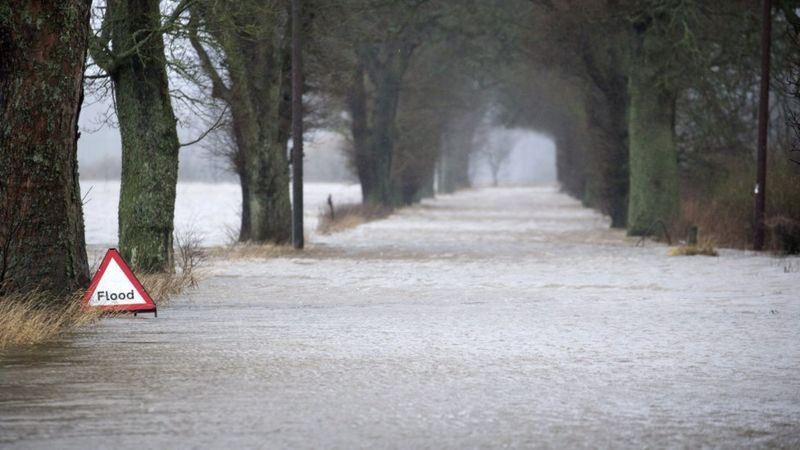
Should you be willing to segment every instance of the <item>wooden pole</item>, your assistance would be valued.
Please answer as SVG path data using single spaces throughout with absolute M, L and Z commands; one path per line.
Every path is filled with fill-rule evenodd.
M 293 206 L 292 227 L 293 247 L 301 250 L 304 246 L 303 205 L 303 108 L 302 100 L 303 88 L 302 45 L 301 0 L 292 0 L 291 9 L 292 43 L 291 65 L 292 69 L 292 180 L 292 192 Z
M 770 70 L 771 34 L 771 0 L 763 0 L 762 22 L 762 43 L 760 93 L 758 117 L 757 166 L 757 179 L 755 188 L 753 248 L 758 251 L 763 250 L 765 237 L 766 176 L 768 127 L 769 121 L 769 92 Z

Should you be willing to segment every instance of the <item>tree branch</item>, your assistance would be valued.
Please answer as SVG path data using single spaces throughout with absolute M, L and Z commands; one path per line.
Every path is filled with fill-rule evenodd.
M 197 31 L 197 19 L 195 11 L 190 11 L 191 15 L 188 26 L 190 43 L 197 54 L 203 70 L 210 79 L 212 83 L 212 97 L 221 99 L 229 103 L 231 94 L 230 88 L 226 86 L 224 81 L 214 66 L 210 57 L 200 41 Z
M 217 129 L 222 123 L 226 113 L 227 113 L 228 108 L 226 104 L 222 111 L 217 119 L 213 125 L 205 131 L 197 138 L 191 141 L 185 143 L 181 143 L 180 146 L 181 147 L 189 146 L 197 143 L 201 141 L 209 134 L 213 131 Z
M 181 0 L 162 24 L 154 30 L 139 30 L 132 36 L 136 43 L 120 53 L 115 53 L 108 47 L 112 39 L 110 22 L 115 18 L 103 17 L 100 32 L 96 35 L 91 29 L 89 35 L 89 51 L 96 64 L 112 77 L 119 66 L 128 58 L 139 52 L 141 48 L 149 43 L 153 38 L 158 37 L 173 29 L 180 16 L 190 8 L 197 0 Z M 145 34 L 141 40 L 137 40 L 137 34 Z

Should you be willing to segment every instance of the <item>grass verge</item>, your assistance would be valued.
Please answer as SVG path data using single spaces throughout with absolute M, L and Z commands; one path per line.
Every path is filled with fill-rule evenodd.
M 62 302 L 52 305 L 52 299 L 49 294 L 35 291 L 23 294 L 10 294 L 0 299 L 0 353 L 14 348 L 33 345 L 52 340 L 68 329 L 93 322 L 100 315 L 96 312 L 84 311 L 80 306 L 81 293 L 75 293 L 69 296 Z
M 741 249 L 751 248 L 753 235 L 754 171 L 752 163 L 741 163 L 730 163 L 725 171 L 714 176 L 701 175 L 686 181 L 682 206 L 683 223 L 678 228 L 683 229 L 690 224 L 698 226 L 701 235 L 722 247 Z M 774 158 L 769 161 L 770 170 L 767 189 L 766 228 L 766 248 L 776 253 L 795 254 L 800 253 L 800 192 L 797 188 L 800 177 L 800 165 L 792 164 L 783 159 Z
M 81 309 L 82 292 L 77 292 L 62 299 L 53 299 L 50 293 L 34 292 L 11 294 L 0 297 L 0 354 L 15 349 L 32 346 L 54 340 L 70 330 L 95 322 L 103 313 Z M 136 276 L 159 307 L 166 304 L 171 297 L 198 283 L 199 275 L 195 272 L 183 272 L 175 274 L 145 274 Z
M 270 243 L 235 243 L 230 245 L 217 247 L 209 249 L 209 256 L 216 259 L 228 259 L 269 258 L 287 256 L 296 254 L 296 250 L 290 245 L 281 245 Z
M 715 257 L 719 256 L 718 251 L 711 246 L 705 245 L 685 245 L 683 246 L 673 247 L 668 250 L 668 256 L 710 256 Z
M 321 234 L 331 234 L 353 228 L 368 222 L 382 219 L 388 217 L 391 213 L 393 209 L 381 206 L 360 204 L 346 204 L 337 207 L 333 213 L 326 211 L 320 213 L 317 231 Z

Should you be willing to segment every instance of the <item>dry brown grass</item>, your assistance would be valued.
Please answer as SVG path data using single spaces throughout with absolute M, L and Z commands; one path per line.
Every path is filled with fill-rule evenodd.
M 126 314 L 84 310 L 81 305 L 84 292 L 77 292 L 62 298 L 54 299 L 49 293 L 35 292 L 11 294 L 0 297 L 0 354 L 13 348 L 35 345 L 48 341 L 75 327 L 91 323 L 104 314 Z M 175 235 L 178 247 L 176 255 L 178 270 L 174 273 L 136 274 L 139 280 L 158 306 L 166 304 L 172 296 L 176 295 L 188 288 L 196 286 L 203 273 L 197 270 L 206 260 L 206 252 L 200 246 L 201 241 L 196 233 L 189 232 Z
M 51 341 L 71 329 L 92 323 L 104 314 L 120 314 L 85 310 L 81 306 L 83 292 L 77 292 L 62 299 L 55 300 L 48 294 L 36 291 L 23 294 L 10 294 L 0 298 L 0 354 L 9 350 L 35 345 Z M 176 295 L 188 288 L 196 285 L 201 275 L 196 271 L 183 273 L 171 274 L 144 274 L 136 276 L 159 307 L 166 304 L 172 296 Z
M 800 254 L 800 220 L 791 218 L 783 215 L 776 215 L 766 220 L 766 227 L 768 234 L 768 240 L 773 251 L 789 254 Z
M 356 204 L 345 204 L 335 208 L 333 217 L 329 211 L 321 212 L 319 216 L 319 222 L 317 230 L 320 234 L 331 234 L 353 228 L 367 222 L 378 220 L 388 217 L 392 212 L 391 208 L 374 205 Z
M 209 255 L 214 258 L 228 259 L 253 258 L 272 258 L 290 255 L 296 253 L 292 246 L 288 245 L 280 245 L 268 243 L 263 244 L 249 243 L 238 243 L 224 247 L 216 247 L 209 250 Z
M 31 292 L 24 294 L 11 294 L 0 298 L 0 353 L 14 348 L 33 345 L 52 340 L 71 328 L 91 323 L 99 317 L 99 313 L 83 310 L 80 306 L 80 300 L 82 293 L 76 293 L 67 297 L 65 301 L 53 303 L 49 294 L 38 292 Z
M 753 184 L 754 170 L 751 164 L 740 165 L 731 164 L 727 173 L 719 176 L 708 182 L 692 179 L 685 188 L 682 206 L 683 228 L 690 224 L 698 226 L 700 235 L 712 240 L 721 247 L 743 249 L 750 248 L 752 244 L 753 226 Z M 800 166 L 791 164 L 781 159 L 772 159 L 769 164 L 770 169 L 767 187 L 767 248 L 778 253 L 800 253 L 800 191 L 797 187 L 800 176 Z
M 752 229 L 749 218 L 752 214 L 750 205 L 743 202 L 739 203 L 734 203 L 711 200 L 706 201 L 692 199 L 683 201 L 682 210 L 682 216 L 686 224 L 692 224 L 697 226 L 702 236 L 710 237 L 721 246 L 729 248 L 744 249 L 750 246 L 752 234 Z
M 147 292 L 158 306 L 168 303 L 172 296 L 179 294 L 188 288 L 196 286 L 202 275 L 196 271 L 183 273 L 165 273 L 145 274 L 137 275 L 137 277 Z
M 685 246 L 671 247 L 668 251 L 668 256 L 710 256 L 715 257 L 719 256 L 718 252 L 713 246 L 707 245 L 683 245 Z

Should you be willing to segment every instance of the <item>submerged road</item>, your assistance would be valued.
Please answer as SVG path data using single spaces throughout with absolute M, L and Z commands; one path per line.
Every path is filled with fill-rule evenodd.
M 303 253 L 284 257 L 215 260 L 200 287 L 172 300 L 155 319 L 107 319 L 50 345 L 0 359 L 0 448 L 445 448 L 506 447 L 584 448 L 613 447 L 800 447 L 800 261 L 723 250 L 721 257 L 666 257 L 666 247 L 649 242 L 643 249 L 607 226 L 607 221 L 551 188 L 519 188 L 470 191 L 440 198 L 335 236 L 313 236 L 313 246 Z

